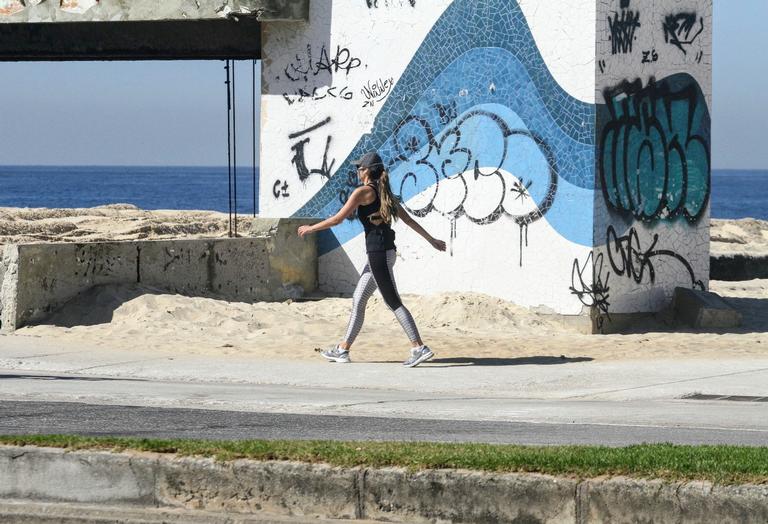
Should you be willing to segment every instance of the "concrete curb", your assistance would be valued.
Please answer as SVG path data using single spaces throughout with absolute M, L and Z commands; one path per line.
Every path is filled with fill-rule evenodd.
M 419 523 L 444 522 L 486 523 L 495 522 L 565 523 L 618 522 L 676 522 L 763 523 L 768 521 L 768 485 L 716 486 L 703 482 L 674 483 L 618 478 L 579 480 L 532 474 L 494 474 L 456 470 L 434 470 L 411 472 L 398 468 L 346 468 L 291 462 L 261 462 L 242 460 L 223 463 L 210 459 L 177 457 L 171 455 L 83 451 L 11 446 L 0 448 L 0 500 L 0 516 L 7 515 L 8 500 L 27 500 L 31 505 L 44 503 L 91 504 L 137 508 L 252 515 L 266 514 L 314 519 L 337 519 Z

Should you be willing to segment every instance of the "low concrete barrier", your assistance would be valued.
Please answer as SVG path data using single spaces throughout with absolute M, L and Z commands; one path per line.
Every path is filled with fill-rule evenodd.
M 755 256 L 739 254 L 719 254 L 710 256 L 710 277 L 712 280 L 731 281 L 737 281 L 768 278 L 768 257 L 764 256 Z
M 595 522 L 708 522 L 748 524 L 768 522 L 768 485 L 717 486 L 704 482 L 670 482 L 616 478 L 580 480 L 532 474 L 496 474 L 455 470 L 408 471 L 397 468 L 345 468 L 290 462 L 261 462 L 242 460 L 223 463 L 209 459 L 182 458 L 166 455 L 96 452 L 10 446 L 0 447 L 0 518 L 11 499 L 18 515 L 20 499 L 35 507 L 41 503 L 86 504 L 191 510 L 244 515 L 268 514 L 308 518 L 339 519 L 418 523 L 422 522 L 469 523 L 508 522 L 585 524 Z
M 79 294 L 96 285 L 140 283 L 174 293 L 195 296 L 214 296 L 228 300 L 251 302 L 297 298 L 306 292 L 315 291 L 317 284 L 317 252 L 314 234 L 302 239 L 296 235 L 296 227 L 309 221 L 293 219 L 259 219 L 249 237 L 231 238 L 75 243 L 10 244 L 2 246 L 0 253 L 0 331 L 11 331 L 25 324 L 39 320 Z

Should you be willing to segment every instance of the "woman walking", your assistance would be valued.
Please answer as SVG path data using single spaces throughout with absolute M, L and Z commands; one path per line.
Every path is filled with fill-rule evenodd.
M 350 363 L 349 352 L 362 326 L 367 301 L 378 287 L 386 304 L 393 312 L 412 344 L 411 355 L 403 364 L 408 367 L 413 367 L 432 358 L 434 354 L 422 341 L 414 321 L 409 311 L 402 303 L 396 287 L 392 271 L 395 261 L 395 234 L 391 227 L 392 222 L 399 218 L 428 241 L 436 250 L 445 251 L 446 244 L 428 234 L 400 205 L 390 190 L 388 174 L 379 155 L 372 150 L 353 163 L 357 168 L 357 175 L 363 185 L 355 189 L 343 207 L 336 215 L 314 225 L 298 227 L 298 232 L 300 236 L 330 228 L 339 224 L 356 211 L 365 231 L 366 247 L 368 260 L 353 295 L 353 306 L 346 334 L 343 340 L 333 348 L 322 352 L 322 356 L 331 362 Z

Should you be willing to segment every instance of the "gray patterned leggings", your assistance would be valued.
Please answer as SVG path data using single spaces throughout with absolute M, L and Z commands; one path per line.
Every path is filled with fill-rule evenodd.
M 398 294 L 392 271 L 396 258 L 395 250 L 368 253 L 368 261 L 362 273 L 353 295 L 353 305 L 346 334 L 344 339 L 349 345 L 353 344 L 363 325 L 366 305 L 368 300 L 376 289 L 379 289 L 386 304 L 393 312 L 411 342 L 416 343 L 420 341 L 420 336 L 414 320 L 408 309 L 403 305 Z

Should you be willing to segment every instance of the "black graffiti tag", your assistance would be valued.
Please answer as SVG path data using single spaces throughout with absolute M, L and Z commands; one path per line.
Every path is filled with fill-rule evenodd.
M 313 55 L 313 50 L 311 45 L 307 45 L 306 50 L 306 55 L 295 54 L 295 60 L 286 66 L 283 71 L 286 78 L 291 81 L 308 81 L 310 77 L 314 77 L 322 73 L 326 73 L 330 75 L 343 71 L 347 77 L 351 71 L 361 66 L 362 62 L 360 58 L 353 56 L 348 48 L 337 45 L 335 54 L 330 54 L 324 44 L 321 48 L 319 54 L 316 59 Z
M 284 182 L 279 179 L 277 179 L 273 185 L 273 195 L 275 199 L 279 199 L 281 196 L 285 198 L 290 197 L 288 190 L 289 186 L 287 181 Z
M 292 162 L 296 168 L 300 181 L 305 182 L 311 175 L 316 174 L 329 179 L 335 162 L 335 158 L 328 164 L 328 152 L 332 137 L 328 134 L 326 142 L 321 168 L 310 169 L 307 165 L 305 154 L 305 146 L 311 141 L 309 136 L 297 142 L 290 147 L 294 154 Z M 326 119 L 301 131 L 296 132 L 289 135 L 289 139 L 295 139 L 311 133 L 316 130 L 326 125 L 332 120 L 329 116 Z
M 381 0 L 366 0 L 366 4 L 369 9 L 372 8 L 378 8 L 379 6 L 379 1 Z M 411 7 L 415 7 L 416 3 L 416 0 L 408 0 L 408 4 L 409 3 Z M 389 6 L 392 2 L 393 4 L 393 0 L 384 0 L 384 5 Z
M 394 78 L 391 77 L 386 79 L 378 79 L 373 82 L 369 80 L 365 86 L 360 90 L 365 99 L 362 107 L 371 107 L 380 102 L 389 94 L 394 84 Z
M 641 26 L 639 13 L 628 9 L 623 9 L 621 13 L 615 12 L 613 17 L 609 16 L 608 20 L 612 50 L 612 55 L 631 53 L 636 30 Z M 623 2 L 621 7 L 628 7 L 629 2 Z
M 282 96 L 289 105 L 296 103 L 301 103 L 307 100 L 320 100 L 334 98 L 345 100 L 351 100 L 353 97 L 353 93 L 348 86 L 344 86 L 339 89 L 337 86 L 328 86 L 320 88 L 314 87 L 310 93 L 303 88 L 296 89 L 293 93 L 284 92 Z
M 606 240 L 609 262 L 614 273 L 619 276 L 625 276 L 640 285 L 647 273 L 649 283 L 654 283 L 656 274 L 653 259 L 657 257 L 669 257 L 675 259 L 683 266 L 690 276 L 692 288 L 705 289 L 702 281 L 696 279 L 693 269 L 688 261 L 681 255 L 671 250 L 661 249 L 655 249 L 659 238 L 659 234 L 654 234 L 651 245 L 643 250 L 639 236 L 635 228 L 631 228 L 626 235 L 619 237 L 612 226 L 608 226 L 606 236 Z
M 642 63 L 652 63 L 658 61 L 659 57 L 659 56 L 655 49 L 654 49 L 650 51 L 643 51 Z
M 583 265 L 580 265 L 578 259 L 574 259 L 572 270 L 572 283 L 569 289 L 572 294 L 576 295 L 582 304 L 588 307 L 594 307 L 607 315 L 610 302 L 607 300 L 610 298 L 608 281 L 610 277 L 610 272 L 604 273 L 604 257 L 602 253 L 597 254 L 594 258 L 593 264 L 593 252 L 590 252 Z M 591 284 L 586 283 L 584 276 L 591 270 Z M 605 273 L 605 280 L 602 279 Z
M 668 15 L 665 19 L 662 25 L 664 32 L 665 43 L 666 42 L 676 47 L 685 54 L 688 54 L 684 46 L 690 46 L 703 31 L 704 27 L 703 18 L 698 18 L 695 12 Z M 698 22 L 698 28 L 694 31 Z

